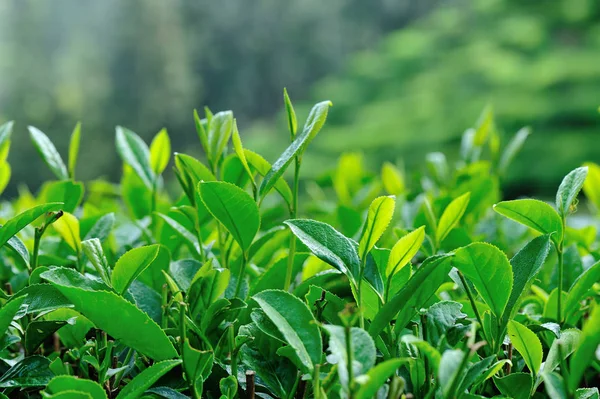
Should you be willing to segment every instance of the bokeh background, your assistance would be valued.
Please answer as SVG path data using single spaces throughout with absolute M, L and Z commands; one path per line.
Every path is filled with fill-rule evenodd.
M 42 181 L 51 177 L 31 145 L 26 127 L 33 124 L 49 135 L 63 155 L 75 122 L 82 121 L 82 149 L 77 173 L 79 179 L 87 180 L 101 176 L 117 181 L 122 168 L 114 148 L 114 125 L 127 126 L 148 141 L 162 127 L 169 129 L 173 150 L 200 156 L 191 110 L 208 105 L 213 111 L 233 109 L 246 147 L 262 152 L 272 162 L 285 147 L 289 138 L 283 114 L 282 88 L 287 86 L 302 121 L 313 102 L 330 98 L 334 104 L 326 126 L 307 154 L 305 176 L 317 175 L 335 164 L 341 152 L 363 151 L 368 165 L 375 170 L 384 162 L 402 160 L 409 171 L 421 169 L 426 152 L 435 151 L 457 154 L 461 134 L 475 123 L 483 108 L 492 105 L 502 137 L 508 138 L 522 126 L 532 126 L 533 133 L 509 174 L 507 196 L 552 194 L 564 174 L 585 161 L 600 161 L 600 2 L 596 0 L 231 0 L 52 0 L 4 0 L 0 2 L 0 122 L 16 120 L 10 157 L 14 176 L 4 196 L 13 196 L 21 182 L 36 190 Z

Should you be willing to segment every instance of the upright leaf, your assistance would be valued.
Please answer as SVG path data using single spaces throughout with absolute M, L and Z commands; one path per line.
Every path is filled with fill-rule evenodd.
M 7 330 L 10 324 L 17 313 L 20 309 L 26 298 L 26 295 L 24 295 L 8 302 L 3 305 L 0 309 L 0 337 L 2 337 Z
M 593 286 L 596 282 L 600 281 L 600 261 L 594 264 L 576 279 L 569 291 L 565 305 L 565 315 L 570 315 L 576 312 L 580 305 L 582 299 Z
M 256 170 L 260 176 L 266 176 L 271 169 L 271 164 L 267 161 L 260 155 L 254 152 L 244 148 L 244 154 L 249 166 Z M 275 190 L 279 193 L 286 203 L 291 207 L 293 201 L 292 196 L 293 198 L 292 192 L 288 184 L 282 176 L 275 182 L 274 186 Z
M 289 165 L 296 156 L 301 156 L 307 145 L 316 135 L 320 130 L 325 122 L 327 116 L 328 110 L 331 105 L 331 101 L 324 101 L 315 105 L 312 109 L 307 119 L 302 132 L 296 136 L 294 140 L 281 156 L 276 160 L 271 169 L 266 175 L 261 184 L 259 191 L 260 196 L 264 197 L 281 177 Z
M 600 211 L 600 165 L 595 163 L 589 162 L 583 165 L 588 168 L 588 173 L 585 181 L 583 186 L 583 190 L 585 194 L 588 199 L 595 207 L 597 211 Z
M 244 251 L 247 251 L 251 244 L 259 229 L 260 223 L 260 219 L 258 207 L 255 201 L 242 189 L 232 184 L 223 182 L 201 182 L 198 186 L 198 191 L 201 199 L 204 204 L 213 217 L 225 227 Z
M 75 170 L 77 162 L 79 152 L 80 144 L 81 128 L 81 124 L 82 123 L 78 122 L 75 127 L 71 135 L 69 147 L 68 158 L 68 172 L 71 179 L 75 180 Z
M 501 156 L 498 166 L 498 170 L 501 175 L 505 174 L 510 164 L 516 155 L 522 148 L 527 138 L 531 133 L 531 129 L 527 127 L 522 128 L 514 135 L 506 146 Z
M 395 198 L 392 196 L 382 196 L 373 200 L 369 208 L 367 220 L 364 227 L 359 244 L 359 254 L 361 258 L 365 258 L 370 251 L 384 233 L 392 219 L 395 207 Z
M 254 174 L 250 169 L 243 147 L 237 126 L 237 122 L 238 121 L 234 120 L 233 128 L 232 141 L 234 150 L 237 156 L 240 160 L 254 187 L 255 187 Z
M 597 355 L 597 349 L 600 344 L 600 306 L 595 306 L 583 328 L 580 338 L 580 344 L 571 358 L 570 364 L 569 387 L 572 392 L 579 386 L 579 383 L 587 367 L 594 359 Z
M 132 249 L 119 258 L 112 272 L 111 278 L 112 284 L 117 293 L 121 295 L 126 291 L 129 286 L 145 269 L 151 265 L 158 255 L 161 245 L 155 244 Z
M 519 352 L 533 375 L 537 375 L 541 366 L 543 354 L 541 343 L 535 333 L 525 326 L 511 319 L 508 324 L 508 334 L 515 349 Z
M 81 244 L 80 231 L 79 220 L 73 215 L 69 213 L 65 212 L 58 220 L 52 224 L 53 227 L 67 244 L 78 254 L 81 250 Z
M 93 239 L 82 241 L 81 244 L 83 252 L 86 256 L 99 275 L 107 285 L 111 285 L 110 274 L 110 269 L 100 241 L 98 238 L 93 238 Z
M 552 238 L 555 241 L 559 241 L 562 237 L 563 231 L 561 218 L 555 210 L 548 204 L 538 200 L 532 199 L 519 199 L 521 200 L 504 201 L 494 205 L 494 210 L 502 215 L 507 217 L 533 229 L 543 234 L 548 234 L 555 233 Z
M 288 128 L 292 139 L 296 136 L 297 130 L 297 120 L 295 112 L 292 103 L 290 99 L 286 88 L 284 88 L 284 100 L 286 111 L 288 124 Z
M 231 135 L 233 124 L 233 113 L 230 111 L 223 111 L 213 115 L 209 122 L 207 139 L 210 150 L 209 152 L 211 161 L 214 166 L 218 162 L 228 142 Z
M 39 205 L 29 209 L 10 219 L 0 228 L 0 247 L 4 245 L 7 241 L 25 227 L 41 216 L 48 212 L 58 209 L 62 203 L 46 203 L 48 204 Z
M 156 178 L 155 174 L 152 169 L 150 162 L 150 152 L 147 145 L 139 136 L 129 129 L 117 125 L 116 132 L 116 143 L 117 151 L 123 162 L 131 167 L 147 188 L 151 189 Z
M 306 304 L 296 297 L 284 291 L 276 290 L 266 290 L 257 294 L 252 297 L 276 326 L 298 358 L 305 371 L 312 372 L 314 365 L 321 363 L 322 345 L 321 335 L 316 321 Z
M 588 167 L 580 167 L 575 169 L 565 176 L 558 189 L 556 196 L 556 205 L 560 214 L 564 217 L 571 211 L 574 202 L 586 179 L 588 171 Z
M 511 266 L 505 254 L 495 246 L 487 243 L 477 242 L 457 250 L 452 261 L 453 265 L 469 279 L 495 315 L 500 318 L 508 302 L 513 285 L 513 278 Z
M 150 165 L 155 175 L 160 175 L 165 169 L 169 162 L 170 157 L 171 153 L 171 146 L 169 137 L 166 129 L 162 128 L 156 135 L 151 143 L 149 151 L 150 153 Z
M 42 131 L 32 126 L 28 126 L 31 138 L 38 152 L 46 164 L 59 180 L 69 180 L 69 173 L 60 155 L 51 141 Z
M 445 209 L 440 218 L 436 231 L 436 241 L 440 244 L 450 232 L 459 222 L 466 210 L 470 199 L 470 193 L 465 193 L 452 201 Z
M 388 360 L 381 363 L 369 370 L 367 374 L 363 376 L 357 381 L 360 386 L 355 395 L 355 399 L 370 399 L 376 397 L 377 391 L 383 386 L 390 376 L 394 374 L 397 369 L 403 365 L 408 363 L 408 359 L 404 358 L 396 358 L 394 359 Z
M 173 368 L 181 364 L 181 360 L 166 360 L 154 364 L 137 375 L 120 391 L 116 398 L 117 399 L 134 399 L 138 398 L 160 378 Z
M 425 237 L 425 226 L 422 226 L 417 229 L 402 237 L 392 248 L 386 267 L 386 277 L 396 273 L 411 261 L 411 260 L 417 253 L 422 244 Z

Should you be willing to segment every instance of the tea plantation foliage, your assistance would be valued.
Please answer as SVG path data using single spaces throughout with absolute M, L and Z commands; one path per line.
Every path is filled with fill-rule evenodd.
M 523 128 L 501 147 L 491 112 L 484 112 L 476 127 L 463 135 L 459 162 L 448 162 L 442 153 L 429 153 L 419 186 L 408 184 L 402 168 L 387 162 L 379 174 L 363 169 L 358 154 L 345 154 L 329 177 L 298 186 L 304 154 L 325 123 L 331 102 L 318 102 L 301 125 L 285 92 L 290 144 L 273 163 L 243 146 L 232 111 L 193 113 L 199 141 L 207 157 L 202 161 L 181 153 L 172 153 L 167 130 L 160 131 L 149 146 L 129 128 L 116 127 L 116 149 L 124 165 L 120 185 L 99 179 L 85 183 L 76 180 L 77 151 L 86 138 L 78 125 L 73 132 L 66 164 L 46 134 L 30 126 L 32 143 L 57 180 L 47 182 L 36 195 L 22 188 L 17 199 L 1 204 L 0 277 L 0 398 L 270 398 L 580 398 L 598 398 L 600 343 L 600 255 L 596 228 L 600 197 L 600 166 L 591 163 L 567 173 L 551 204 L 534 199 L 501 201 L 501 180 L 530 133 Z M 4 189 L 12 172 L 6 160 L 13 126 L 10 121 L 0 127 L 0 184 Z M 593 212 L 575 224 L 571 223 L 582 187 Z M 176 192 L 166 192 L 161 175 L 170 164 L 180 186 Z

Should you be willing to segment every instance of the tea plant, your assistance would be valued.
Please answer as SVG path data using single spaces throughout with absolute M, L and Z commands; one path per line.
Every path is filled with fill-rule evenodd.
M 243 145 L 232 111 L 194 113 L 195 128 L 206 159 L 172 152 L 168 132 L 161 129 L 149 146 L 129 128 L 116 128 L 116 147 L 124 166 L 119 185 L 101 179 L 83 183 L 75 179 L 81 130 L 78 124 L 73 132 L 66 164 L 46 134 L 30 126 L 32 142 L 57 180 L 46 182 L 36 196 L 23 187 L 18 198 L 2 205 L 0 236 L 0 277 L 6 290 L 0 294 L 0 398 L 255 398 L 530 398 L 599 398 L 600 370 L 600 255 L 596 228 L 600 197 L 600 166 L 590 163 L 567 174 L 558 189 L 554 205 L 530 198 L 501 202 L 501 178 L 530 133 L 524 128 L 504 145 L 489 109 L 463 137 L 460 160 L 452 165 L 441 152 L 427 155 L 425 172 L 412 180 L 398 164 L 386 163 L 378 175 L 363 169 L 360 154 L 342 155 L 337 169 L 314 181 L 300 182 L 303 155 L 325 123 L 331 102 L 316 103 L 301 128 L 291 101 L 284 91 L 290 144 L 273 164 Z M 11 176 L 7 160 L 13 123 L 0 126 L 0 189 L 4 189 Z M 593 209 L 583 222 L 570 223 L 582 187 Z M 181 190 L 166 190 L 162 175 L 170 163 Z

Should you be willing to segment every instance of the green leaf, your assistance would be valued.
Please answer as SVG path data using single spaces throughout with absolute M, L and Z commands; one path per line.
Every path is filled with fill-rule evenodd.
M 575 391 L 575 399 L 599 399 L 600 397 L 600 393 L 598 389 L 599 388 L 580 388 Z
M 50 362 L 47 358 L 40 356 L 29 356 L 14 365 L 0 377 L 0 388 L 29 387 L 42 387 L 47 385 L 54 375 L 49 368 Z
M 28 126 L 31 138 L 36 149 L 45 163 L 59 180 L 69 180 L 69 173 L 60 155 L 51 141 L 42 131 L 32 126 Z
M 564 315 L 573 315 L 580 306 L 580 302 L 587 294 L 594 284 L 600 281 L 600 261 L 594 264 L 576 279 L 569 291 L 564 307 Z
M 543 378 L 546 391 L 550 399 L 567 399 L 567 395 L 566 390 L 565 383 L 562 377 L 556 373 L 548 372 L 542 372 L 541 377 Z
M 23 304 L 27 306 L 26 313 L 31 314 L 41 312 L 47 313 L 46 312 L 57 309 L 71 306 L 71 302 L 65 297 L 55 288 L 49 284 L 33 284 L 24 288 L 13 295 L 10 300 L 5 306 L 8 306 L 11 302 L 24 298 Z
M 44 340 L 62 327 L 69 323 L 73 324 L 75 320 L 67 321 L 60 321 L 36 320 L 28 324 L 25 334 L 25 348 L 28 353 L 32 353 L 42 344 Z
M 97 238 L 92 238 L 94 239 L 86 240 L 81 242 L 82 250 L 90 262 L 94 267 L 99 275 L 107 285 L 111 286 L 110 272 L 110 268 L 102 247 L 100 240 Z
M 98 219 L 96 222 L 88 232 L 85 237 L 85 240 L 96 238 L 103 242 L 107 239 L 115 223 L 115 213 L 107 213 Z
M 56 231 L 69 246 L 77 253 L 81 252 L 80 228 L 78 219 L 73 215 L 65 211 L 62 216 L 56 221 L 52 225 Z
M 581 331 L 576 329 L 568 329 L 561 332 L 560 337 L 554 340 L 548 353 L 543 369 L 544 372 L 552 372 L 555 368 L 559 366 L 561 361 L 565 359 L 573 353 L 579 345 L 580 341 Z
M 560 214 L 565 217 L 571 212 L 575 205 L 573 203 L 582 188 L 588 172 L 588 167 L 580 167 L 575 169 L 565 176 L 558 189 L 556 196 L 556 205 Z
M 212 371 L 213 363 L 213 351 L 200 351 L 192 347 L 187 339 L 186 340 L 183 346 L 183 353 L 182 357 L 183 361 L 183 365 L 187 375 L 191 377 L 194 382 L 199 379 L 206 380 Z
M 465 193 L 452 201 L 445 209 L 440 218 L 436 231 L 436 241 L 440 244 L 450 232 L 459 222 L 466 210 L 470 199 L 470 193 Z
M 322 222 L 306 219 L 293 219 L 284 222 L 291 230 L 294 235 L 317 257 L 348 276 L 353 282 L 359 274 L 360 263 L 355 244 L 349 239 L 327 224 Z
M 200 253 L 200 249 L 198 240 L 196 236 L 185 227 L 175 220 L 168 216 L 161 213 L 156 213 L 156 215 L 163 219 L 168 226 L 169 226 L 192 248 L 198 253 Z
M 537 375 L 541 366 L 543 354 L 541 343 L 536 334 L 525 326 L 511 319 L 508 324 L 508 334 L 514 347 L 521 355 L 533 375 Z
M 112 285 L 118 294 L 122 295 L 126 291 L 129 286 L 147 267 L 151 265 L 158 255 L 161 245 L 155 244 L 132 249 L 119 258 L 112 272 L 111 279 Z
M 428 341 L 433 343 L 436 347 L 442 338 L 446 336 L 449 330 L 454 327 L 459 319 L 463 319 L 467 317 L 467 315 L 461 311 L 463 305 L 457 302 L 451 301 L 441 301 L 430 306 L 426 313 L 426 319 L 427 337 Z
M 513 136 L 506 146 L 501 156 L 498 166 L 498 171 L 500 175 L 504 175 L 507 171 L 508 167 L 514 158 L 523 146 L 526 140 L 531 133 L 531 129 L 527 127 L 523 127 Z
M 395 195 L 399 195 L 404 193 L 406 186 L 404 181 L 404 177 L 402 173 L 396 166 L 389 162 L 385 162 L 382 167 L 381 174 L 381 178 L 384 189 L 388 194 Z
M 26 296 L 17 297 L 6 303 L 0 308 L 0 338 L 4 335 L 13 319 L 21 307 L 26 297 Z
M 302 132 L 296 136 L 294 140 L 278 159 L 276 160 L 271 169 L 264 178 L 259 189 L 259 194 L 262 198 L 267 194 L 283 174 L 289 165 L 296 156 L 301 156 L 307 146 L 321 129 L 327 117 L 328 110 L 331 105 L 331 101 L 324 101 L 315 105 L 312 109 L 306 121 Z
M 116 143 L 117 151 L 123 162 L 130 166 L 143 183 L 148 189 L 152 189 L 156 176 L 152 169 L 150 162 L 150 152 L 147 145 L 139 136 L 129 129 L 117 125 L 116 132 Z
M 68 172 L 71 179 L 74 180 L 75 178 L 75 170 L 79 152 L 80 144 L 81 128 L 81 124 L 82 123 L 78 122 L 75 127 L 71 135 L 69 147 L 68 158 Z
M 46 203 L 48 204 L 39 205 L 29 209 L 10 219 L 0 228 L 0 247 L 7 243 L 8 240 L 29 224 L 36 220 L 39 217 L 50 211 L 52 211 L 59 208 L 62 203 Z
M 284 88 L 284 100 L 287 117 L 288 124 L 288 128 L 292 139 L 296 136 L 297 130 L 297 119 L 292 103 L 290 99 L 286 88 Z
M 395 372 L 400 367 L 408 363 L 408 359 L 400 358 L 387 360 L 370 369 L 366 375 L 360 377 L 357 381 L 360 386 L 354 396 L 357 399 L 370 399 L 376 397 L 377 392 Z
M 39 195 L 41 202 L 63 202 L 63 211 L 73 213 L 82 200 L 84 195 L 84 184 L 81 182 L 75 182 L 71 180 L 66 180 L 62 181 L 54 181 L 44 184 Z
M 271 164 L 267 161 L 260 155 L 254 152 L 247 149 L 244 149 L 245 158 L 251 167 L 255 169 L 258 174 L 264 177 L 268 174 L 271 169 Z M 274 187 L 275 189 L 281 196 L 288 205 L 288 206 L 292 206 L 293 200 L 293 195 L 291 190 L 288 184 L 282 176 L 275 182 Z
M 417 253 L 422 244 L 425 237 L 425 226 L 422 226 L 417 229 L 402 237 L 392 248 L 387 264 L 385 274 L 388 276 L 393 275 L 403 268 L 407 264 L 408 264 Z
M 543 235 L 532 240 L 515 255 L 510 261 L 513 278 L 513 285 L 512 290 L 502 317 L 502 325 L 506 325 L 510 319 L 514 317 L 519 309 L 519 305 L 523 298 L 527 294 L 537 275 L 541 269 L 549 253 L 551 245 L 549 235 Z
M 277 327 L 297 356 L 305 371 L 312 372 L 314 365 L 321 363 L 322 345 L 321 336 L 317 322 L 304 302 L 287 292 L 278 290 L 266 290 L 257 294 L 252 297 L 271 320 Z
M 155 175 L 160 175 L 165 169 L 168 165 L 171 153 L 171 146 L 169 137 L 166 129 L 162 128 L 156 135 L 151 143 L 149 151 L 150 155 L 150 165 Z
M 455 392 L 464 375 L 465 370 L 462 370 L 460 366 L 466 354 L 461 350 L 455 349 L 453 350 L 446 350 L 442 355 L 439 367 L 438 378 L 440 386 L 444 395 L 444 397 L 451 398 L 455 397 Z
M 328 358 L 329 363 L 336 364 L 340 382 L 345 391 L 349 393 L 348 362 L 349 358 L 347 340 L 349 339 L 351 352 L 353 375 L 356 378 L 366 373 L 374 366 L 376 359 L 376 350 L 374 341 L 365 330 L 354 327 L 350 329 L 350 337 L 347 336 L 347 332 L 344 327 L 331 325 L 324 325 L 323 327 L 328 333 L 330 337 L 329 342 L 329 349 L 331 354 Z
M 504 216 L 533 229 L 543 234 L 557 233 L 551 238 L 556 242 L 562 239 L 563 231 L 561 218 L 555 210 L 551 206 L 544 202 L 533 199 L 519 199 L 521 200 L 504 201 L 494 205 L 493 209 Z
M 46 388 L 46 392 L 54 395 L 62 392 L 75 391 L 81 392 L 89 394 L 92 399 L 106 399 L 107 397 L 106 393 L 100 384 L 91 380 L 79 378 L 69 375 L 62 375 L 53 378 L 48 384 Z
M 254 179 L 254 174 L 250 169 L 250 167 L 246 158 L 242 143 L 237 126 L 237 122 L 235 119 L 234 122 L 233 127 L 232 142 L 235 153 L 240 160 L 242 164 L 254 187 L 256 186 Z
M 259 229 L 260 223 L 260 219 L 258 207 L 255 201 L 242 189 L 232 184 L 223 182 L 201 182 L 198 186 L 198 191 L 202 201 L 212 216 L 226 228 L 240 246 L 244 252 L 248 250 Z
M 137 375 L 120 391 L 116 398 L 117 399 L 137 399 L 161 377 L 175 367 L 181 364 L 181 360 L 166 360 L 154 364 Z
M 583 190 L 585 194 L 588 199 L 595 207 L 597 211 L 600 211 L 600 165 L 595 163 L 589 162 L 583 165 L 588 168 L 588 173 L 585 181 L 583 186 Z
M 51 283 L 66 297 L 73 303 L 75 309 L 91 321 L 99 328 L 103 330 L 126 345 L 157 361 L 173 358 L 177 356 L 175 349 L 165 334 L 156 323 L 134 305 L 114 293 L 100 290 L 92 290 L 89 286 L 88 279 L 71 269 L 57 268 L 42 273 L 42 277 Z
M 208 127 L 208 123 L 207 119 L 200 119 L 200 118 L 196 109 L 194 109 L 193 115 L 194 117 L 195 125 L 198 136 L 202 146 L 206 153 L 208 158 L 210 158 L 208 154 L 209 152 L 208 137 L 206 131 Z
M 511 266 L 505 254 L 495 246 L 487 243 L 477 242 L 457 250 L 452 262 L 454 267 L 464 274 L 467 279 L 471 281 L 481 296 L 485 301 L 496 316 L 500 318 L 508 302 L 513 285 L 513 278 Z
M 25 245 L 17 236 L 12 236 L 5 244 L 14 251 L 23 262 L 26 268 L 30 263 L 30 257 L 28 249 Z
M 392 196 L 382 196 L 373 200 L 369 208 L 367 220 L 364 227 L 359 244 L 359 256 L 364 259 L 370 251 L 384 233 L 392 219 L 395 207 L 395 198 Z
M 369 333 L 375 340 L 380 332 L 384 330 L 395 317 L 396 320 L 395 329 L 399 331 L 404 328 L 421 307 L 433 296 L 441 284 L 445 281 L 452 266 L 450 260 L 453 255 L 444 255 L 427 258 L 414 274 L 395 296 L 388 301 L 379 311 L 369 327 Z
M 222 111 L 213 115 L 209 122 L 208 131 L 208 145 L 209 147 L 208 156 L 214 166 L 216 165 L 223 152 L 226 147 L 232 132 L 233 122 L 233 113 L 230 111 Z
M 579 383 L 588 365 L 595 359 L 598 346 L 600 345 L 600 306 L 595 306 L 592 311 L 583 328 L 580 338 L 580 344 L 571 358 L 570 364 L 569 387 L 572 392 L 579 386 Z
M 533 382 L 530 374 L 526 373 L 522 373 L 513 373 L 501 378 L 494 378 L 495 385 L 502 394 L 514 399 L 529 399 Z

